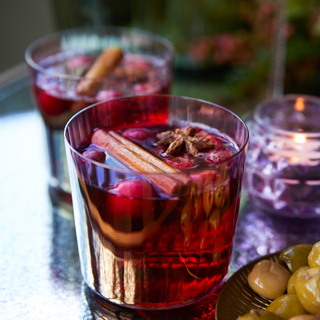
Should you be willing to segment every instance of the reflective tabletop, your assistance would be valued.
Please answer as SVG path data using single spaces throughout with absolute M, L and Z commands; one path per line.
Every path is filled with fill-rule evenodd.
M 210 296 L 194 305 L 169 311 L 142 311 L 132 310 L 111 304 L 94 294 L 83 282 L 81 276 L 73 221 L 71 216 L 65 216 L 51 205 L 47 187 L 48 176 L 44 132 L 40 117 L 33 109 L 29 92 L 27 75 L 0 88 L 0 143 L 1 147 L 0 160 L 0 303 L 0 319 L 135 319 L 214 319 L 214 297 Z M 233 260 L 230 269 L 229 275 L 243 265 L 259 256 L 277 251 L 293 244 L 305 242 L 311 243 L 320 240 L 319 231 L 319 220 L 296 221 L 275 216 L 260 211 L 243 198 L 234 249 Z

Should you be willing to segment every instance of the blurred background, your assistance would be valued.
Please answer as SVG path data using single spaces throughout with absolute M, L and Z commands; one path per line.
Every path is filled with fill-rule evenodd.
M 24 52 L 29 43 L 41 36 L 60 30 L 83 26 L 92 26 L 109 25 L 134 27 L 156 32 L 172 41 L 176 49 L 172 94 L 192 96 L 215 102 L 241 113 L 251 110 L 255 104 L 267 97 L 283 93 L 302 93 L 320 95 L 320 1 L 316 0 L 200 0 L 194 1 L 172 0 L 42 0 L 15 0 L 0 2 L 0 39 L 1 43 L 0 56 L 0 86 L 25 71 Z

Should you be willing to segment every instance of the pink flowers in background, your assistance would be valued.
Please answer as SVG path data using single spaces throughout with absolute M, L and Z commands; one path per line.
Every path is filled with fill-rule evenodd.
M 239 36 L 235 36 L 231 34 L 223 34 L 216 37 L 214 42 L 215 48 L 213 55 L 214 61 L 218 64 L 240 64 L 249 62 L 253 57 L 253 51 L 245 37 Z
M 200 62 L 205 60 L 209 60 L 213 61 L 216 65 L 226 65 L 224 64 L 236 65 L 247 64 L 253 59 L 254 55 L 254 45 L 250 41 L 249 37 L 245 34 L 239 34 L 225 33 L 219 35 L 208 37 L 202 37 L 198 39 L 193 42 L 192 47 L 190 51 L 190 58 L 195 62 Z
M 276 7 L 274 1 L 264 1 L 260 3 L 258 8 L 249 8 L 239 5 L 239 13 L 241 22 L 243 22 L 243 27 L 236 30 L 199 38 L 193 40 L 189 53 L 190 59 L 195 62 L 211 61 L 218 65 L 248 65 L 254 58 L 258 47 L 262 45 L 268 48 L 270 47 L 275 23 L 275 19 Z
M 277 25 L 278 11 L 277 2 L 273 0 L 263 1 L 256 1 L 256 6 L 245 1 L 239 2 L 237 8 L 238 15 L 235 19 L 234 23 L 230 25 L 230 31 L 226 27 L 223 32 L 197 37 L 192 40 L 189 47 L 189 59 L 195 63 L 236 66 L 243 65 L 249 66 L 256 60 L 263 59 L 262 50 L 269 55 L 272 48 L 272 43 L 277 35 Z M 304 51 L 304 58 L 309 55 L 310 57 L 315 56 L 318 61 L 318 56 L 314 50 L 318 53 L 318 43 L 320 39 L 320 7 L 315 7 L 312 11 L 310 6 L 305 11 L 301 11 L 301 4 L 297 1 L 292 1 L 287 8 L 288 21 L 281 31 L 288 40 L 293 39 L 291 43 L 288 42 L 288 51 L 290 56 L 286 63 L 291 63 L 292 60 L 301 61 L 298 51 L 302 54 Z M 310 47 L 313 45 L 317 47 Z
M 205 60 L 211 58 L 215 63 L 219 65 L 228 64 L 244 64 L 249 62 L 253 57 L 254 52 L 246 38 L 241 35 L 239 36 L 229 33 L 219 35 L 210 37 L 203 37 L 195 41 L 192 48 L 190 52 L 191 58 L 192 60 L 197 62 Z

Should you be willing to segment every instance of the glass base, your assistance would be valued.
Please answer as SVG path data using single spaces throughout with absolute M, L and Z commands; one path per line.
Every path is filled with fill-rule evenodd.
M 163 309 L 150 309 L 132 308 L 132 306 L 126 306 L 113 303 L 97 294 L 94 290 L 87 286 L 85 282 L 82 283 L 82 290 L 86 298 L 86 302 L 89 306 L 93 314 L 102 316 L 108 318 L 116 317 L 120 319 L 148 319 L 157 320 L 182 319 L 186 320 L 205 319 L 215 319 L 215 306 L 219 295 L 225 283 L 225 279 L 209 293 L 195 301 L 186 305 L 180 305 L 180 306 Z
M 120 303 L 119 304 L 117 300 L 111 300 L 107 299 L 102 296 L 97 292 L 88 286 L 88 287 L 92 293 L 93 294 L 99 297 L 109 303 L 113 305 L 118 305 L 119 307 L 123 307 L 136 310 L 147 311 L 162 311 L 178 309 L 193 305 L 209 297 L 211 297 L 211 302 L 214 302 L 214 306 L 215 305 L 219 294 L 221 291 L 223 286 L 224 286 L 226 280 L 226 276 L 224 279 L 209 292 L 204 294 L 205 295 L 200 296 L 194 300 L 186 302 L 182 302 L 178 304 L 164 306 L 158 307 L 152 307 L 153 303 L 148 303 L 148 306 L 137 305 L 131 304 L 124 304 Z

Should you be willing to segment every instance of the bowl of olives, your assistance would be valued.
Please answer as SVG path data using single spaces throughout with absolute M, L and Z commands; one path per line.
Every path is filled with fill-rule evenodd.
M 313 245 L 309 244 L 301 244 L 292 246 L 280 252 L 268 255 L 255 260 L 238 270 L 226 283 L 218 299 L 216 307 L 216 320 L 255 320 L 259 319 L 274 320 L 320 320 L 320 241 Z

